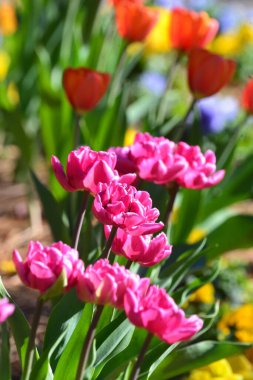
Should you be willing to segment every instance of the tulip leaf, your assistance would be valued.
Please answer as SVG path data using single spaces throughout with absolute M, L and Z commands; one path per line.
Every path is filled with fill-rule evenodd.
M 217 186 L 211 189 L 205 191 L 205 195 L 199 215 L 199 221 L 203 221 L 208 217 L 215 212 L 220 210 L 234 203 L 244 200 L 252 198 L 252 188 L 253 166 L 253 155 L 248 155 L 236 168 L 233 173 L 227 173 L 224 180 Z
M 84 342 L 87 333 L 89 328 L 92 316 L 93 309 L 93 305 L 89 304 L 86 304 L 82 313 L 82 315 L 77 325 L 60 358 L 57 365 L 54 377 L 54 380 L 60 380 L 64 379 L 73 380 L 75 379 L 79 361 L 81 352 Z M 71 363 L 69 362 L 71 357 Z
M 68 282 L 67 273 L 65 268 L 64 267 L 60 275 L 51 287 L 45 292 L 41 298 L 45 301 L 57 296 L 59 296 L 61 293 L 62 295 L 63 288 L 67 286 Z
M 184 243 L 192 229 L 193 228 L 198 216 L 198 212 L 200 208 L 201 204 L 201 191 L 197 190 L 184 189 L 181 191 L 182 195 L 182 201 L 176 216 L 176 221 L 173 225 L 172 230 L 172 244 Z
M 7 323 L 2 323 L 0 326 L 1 337 L 0 350 L 0 366 L 1 380 L 11 380 L 10 356 L 9 333 L 8 332 Z
M 149 372 L 148 379 L 153 380 L 166 380 L 185 373 L 199 367 L 207 365 L 217 360 L 241 353 L 252 346 L 251 344 L 247 344 L 227 342 L 203 341 L 174 351 L 167 356 L 155 369 L 151 367 Z
M 63 220 L 63 215 L 57 202 L 54 197 L 45 185 L 41 183 L 35 173 L 31 170 L 31 176 L 36 189 L 43 207 L 44 212 L 47 220 L 50 226 L 54 239 L 57 241 L 61 240 L 68 244 L 70 241 L 69 235 L 67 229 L 64 225 Z
M 222 224 L 212 231 L 208 236 L 207 242 L 210 247 L 210 251 L 208 253 L 208 258 L 212 259 L 226 252 L 237 249 L 242 248 L 248 248 L 252 247 L 253 243 L 253 217 L 249 215 L 236 215 L 228 219 Z
M 127 347 L 131 340 L 134 331 L 134 327 L 127 319 L 121 323 L 118 327 L 114 329 L 110 335 L 103 342 L 97 350 L 97 356 L 96 361 L 94 365 L 96 366 L 106 360 L 110 359 L 117 354 L 122 351 Z
M 15 303 L 15 311 L 8 319 L 8 323 L 11 329 L 16 345 L 19 356 L 21 362 L 22 368 L 24 368 L 24 364 L 26 351 L 30 332 L 30 328 L 29 324 L 20 308 Z M 0 293 L 1 297 L 6 297 L 14 303 L 9 294 L 5 288 L 0 277 Z
M 44 340 L 43 352 L 48 351 L 53 347 L 55 342 L 59 339 L 62 333 L 64 333 L 61 343 L 60 347 L 58 347 L 57 351 L 51 353 L 51 359 L 50 361 L 53 371 L 56 367 L 57 363 L 69 340 L 81 317 L 84 306 L 83 302 L 79 301 L 76 295 L 76 291 L 73 289 L 65 295 L 62 298 L 54 307 L 49 318 Z
M 96 378 L 98 380 L 110 380 L 116 378 L 117 375 L 128 366 L 129 362 L 130 361 L 135 359 L 140 351 L 140 350 L 147 335 L 147 331 L 143 329 L 135 328 L 130 342 L 126 348 L 115 356 L 114 356 L 107 361 L 105 366 L 101 369 L 95 372 Z M 157 339 L 153 339 L 151 343 L 151 348 L 155 347 L 161 342 Z M 165 348 L 167 346 L 164 344 Z
M 57 348 L 63 339 L 65 335 L 64 331 L 58 338 L 55 342 L 53 346 L 45 351 L 43 353 L 39 359 L 36 363 L 32 371 L 31 376 L 30 374 L 31 379 L 42 380 L 53 380 L 53 374 L 52 370 L 50 366 L 50 359 L 53 353 Z

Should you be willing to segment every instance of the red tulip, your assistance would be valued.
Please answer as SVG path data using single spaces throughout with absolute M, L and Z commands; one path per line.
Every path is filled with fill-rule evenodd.
M 158 19 L 158 12 L 150 7 L 146 7 L 140 4 L 129 1 L 122 3 L 116 7 L 116 23 L 119 35 L 130 42 L 139 42 L 144 40 L 154 26 Z
M 180 50 L 187 51 L 193 48 L 197 47 L 202 48 L 206 46 L 210 42 L 211 42 L 217 33 L 219 26 L 219 24 L 217 20 L 209 17 L 207 13 L 203 11 L 199 13 L 189 10 L 185 8 L 173 8 L 171 15 L 171 19 L 170 36 L 172 47 Z
M 243 90 L 242 97 L 242 105 L 243 107 L 248 113 L 253 114 L 253 79 L 250 79 L 246 84 Z
M 113 6 L 117 6 L 123 4 L 127 2 L 130 2 L 138 4 L 143 4 L 143 0 L 109 0 L 109 3 Z
M 72 106 L 76 111 L 80 113 L 91 110 L 96 107 L 98 103 L 104 95 L 108 87 L 110 80 L 110 75 L 107 73 L 103 73 L 87 68 L 82 67 L 80 68 L 68 68 L 64 71 L 63 78 L 63 86 L 66 93 L 68 99 Z
M 210 96 L 216 93 L 229 82 L 232 78 L 236 68 L 236 64 L 233 60 L 227 59 L 203 49 L 196 48 L 190 51 L 189 55 L 188 66 L 188 83 L 191 91 L 196 99 L 198 99 Z

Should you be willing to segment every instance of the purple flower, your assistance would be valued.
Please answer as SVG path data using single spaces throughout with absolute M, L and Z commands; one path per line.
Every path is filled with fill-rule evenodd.
M 164 92 L 166 88 L 166 77 L 158 72 L 152 71 L 145 71 L 140 77 L 140 84 L 147 90 L 158 96 L 161 96 Z
M 200 100 L 198 103 L 198 107 L 200 114 L 200 118 L 201 128 L 204 134 L 214 133 L 218 133 L 223 130 L 226 125 L 227 124 L 235 119 L 237 115 L 239 110 L 239 106 L 238 102 L 235 98 L 228 96 L 224 97 L 218 96 L 213 96 L 208 98 Z

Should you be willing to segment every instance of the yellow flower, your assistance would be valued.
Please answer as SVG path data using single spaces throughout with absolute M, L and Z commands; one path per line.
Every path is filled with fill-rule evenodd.
M 15 84 L 16 83 L 10 82 L 7 88 L 7 95 L 8 99 L 10 102 L 12 106 L 16 106 L 19 102 L 20 99 L 18 90 Z
M 238 32 L 238 35 L 241 41 L 241 44 L 244 44 L 253 43 L 253 26 L 249 23 L 245 23 L 241 25 Z
M 218 324 L 218 328 L 226 335 L 233 333 L 238 340 L 242 342 L 253 342 L 253 304 L 246 304 L 234 310 L 227 314 L 225 314 Z
M 243 355 L 236 355 L 238 356 L 234 356 L 227 359 L 232 369 L 233 373 L 241 374 L 242 375 L 244 380 L 253 380 L 253 367 L 247 358 Z
M 14 264 L 12 260 L 3 260 L 1 261 L 0 262 L 0 272 L 6 274 L 12 274 L 16 273 L 16 269 Z
M 10 64 L 10 60 L 11 61 L 9 56 L 4 50 L 0 50 L 0 81 L 2 81 L 6 78 Z
M 143 43 L 137 42 L 132 42 L 134 43 L 130 43 L 127 47 L 127 54 L 130 56 L 134 56 L 138 54 L 140 54 L 143 49 Z
M 197 242 L 202 239 L 202 238 L 206 236 L 206 231 L 204 229 L 200 228 L 194 228 L 189 235 L 187 239 L 187 243 L 189 244 L 193 244 Z
M 137 133 L 136 129 L 130 128 L 128 128 L 125 133 L 124 140 L 124 144 L 122 145 L 127 146 L 129 146 L 133 144 L 135 137 L 136 133 Z
M 15 10 L 13 5 L 9 1 L 5 0 L 2 0 L 0 4 L 0 32 L 4 35 L 9 35 L 13 33 L 17 30 L 17 20 Z
M 157 8 L 159 13 L 159 17 L 158 21 L 147 37 L 145 41 L 145 51 L 147 54 L 152 53 L 165 53 L 169 51 L 171 47 L 170 36 L 169 38 L 170 20 L 170 13 L 168 10 L 161 8 Z
M 226 359 L 223 359 L 212 363 L 207 366 L 194 370 L 190 373 L 190 375 L 187 380 L 244 380 L 242 376 L 240 374 L 234 373 L 233 372 L 231 367 L 229 363 Z
M 233 56 L 238 54 L 242 51 L 241 38 L 236 32 L 230 32 L 232 33 L 227 33 L 219 35 L 213 42 L 210 47 L 211 51 L 217 54 L 228 56 Z
M 189 301 L 192 302 L 196 302 L 210 304 L 214 303 L 215 299 L 215 291 L 214 287 L 211 283 L 207 283 L 201 287 L 189 297 Z

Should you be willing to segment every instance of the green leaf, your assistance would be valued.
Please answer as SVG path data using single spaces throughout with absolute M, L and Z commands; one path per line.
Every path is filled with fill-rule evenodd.
M 197 219 L 198 213 L 201 203 L 201 191 L 187 189 L 183 189 L 181 193 L 182 193 L 182 201 L 179 208 L 177 218 L 177 222 L 174 223 L 172 229 L 172 240 L 173 244 L 183 243 L 187 238 L 193 227 Z
M 61 293 L 62 295 L 63 288 L 67 286 L 68 282 L 67 273 L 65 268 L 64 267 L 60 275 L 52 286 L 45 292 L 41 298 L 45 301 L 57 296 L 59 296 Z
M 24 368 L 25 356 L 26 351 L 30 332 L 30 327 L 23 313 L 18 306 L 18 305 L 15 304 L 15 312 L 8 319 L 8 323 L 11 329 L 16 345 L 19 356 L 21 362 L 22 368 Z M 8 298 L 14 303 L 9 294 L 5 288 L 2 282 L 1 277 L 0 279 L 0 294 L 2 297 L 6 297 Z
M 0 325 L 1 336 L 0 355 L 0 366 L 1 380 L 11 380 L 10 356 L 9 335 L 7 325 L 8 324 L 4 323 Z
M 130 342 L 135 328 L 130 322 L 126 319 L 115 329 L 113 331 L 108 337 L 100 346 L 97 351 L 97 356 L 96 360 L 95 365 L 96 366 L 105 361 L 111 358 L 122 351 L 128 346 Z
M 230 218 L 210 233 L 207 240 L 210 247 L 210 251 L 208 253 L 208 258 L 213 259 L 222 254 L 231 250 L 239 249 L 244 248 L 248 248 L 252 247 L 253 243 L 253 217 L 249 215 L 238 215 Z
M 56 304 L 51 313 L 50 316 L 45 334 L 43 352 L 48 352 L 54 345 L 57 340 L 61 337 L 62 333 L 64 334 L 62 339 L 60 348 L 58 347 L 57 351 L 51 353 L 51 366 L 53 370 L 56 368 L 57 363 L 69 340 L 81 317 L 84 306 L 83 302 L 79 301 L 76 295 L 76 291 L 72 289 Z
M 173 292 L 185 277 L 190 270 L 193 264 L 197 262 L 200 258 L 205 256 L 209 250 L 207 249 L 203 250 L 207 240 L 203 240 L 199 245 L 197 249 L 187 252 L 181 255 L 177 261 L 170 266 L 166 270 L 162 271 L 160 276 L 161 280 L 159 282 L 159 286 L 165 287 L 165 288 L 170 290 L 170 292 Z
M 115 376 L 126 368 L 130 360 L 134 359 L 138 354 L 140 350 L 144 340 L 147 334 L 145 330 L 141 329 L 135 329 L 130 344 L 121 352 L 109 360 L 108 360 L 106 364 L 96 378 L 98 380 L 111 380 L 117 377 Z
M 61 240 L 68 244 L 70 240 L 68 232 L 63 222 L 63 215 L 59 205 L 51 193 L 46 187 L 46 186 L 42 184 L 33 171 L 31 171 L 31 176 L 36 189 L 43 207 L 44 212 L 47 220 L 50 226 L 54 239 L 57 241 Z
M 65 336 L 65 332 L 63 332 L 51 348 L 44 351 L 40 358 L 39 359 L 36 363 L 32 371 L 31 376 L 30 374 L 31 379 L 42 380 L 53 380 L 53 374 L 52 370 L 50 366 L 50 360 L 53 353 L 59 345 L 64 337 Z
M 223 358 L 238 354 L 239 354 L 253 345 L 239 343 L 208 341 L 204 341 L 176 350 L 167 356 L 147 378 L 151 380 L 166 380 L 185 373 L 199 367 L 204 366 Z
M 81 352 L 84 342 L 87 333 L 89 328 L 92 316 L 93 310 L 93 305 L 89 304 L 86 304 L 82 313 L 82 315 L 68 343 L 58 362 L 55 373 L 54 380 L 61 380 L 63 379 L 74 380 L 76 375 L 77 370 Z
M 249 155 L 247 158 L 240 163 L 232 174 L 231 173 L 227 173 L 224 180 L 219 185 L 212 189 L 205 190 L 205 199 L 202 205 L 201 211 L 199 215 L 199 220 L 202 221 L 209 217 L 213 213 L 222 209 L 232 204 L 244 200 L 252 198 L 252 189 L 253 167 L 253 155 Z

